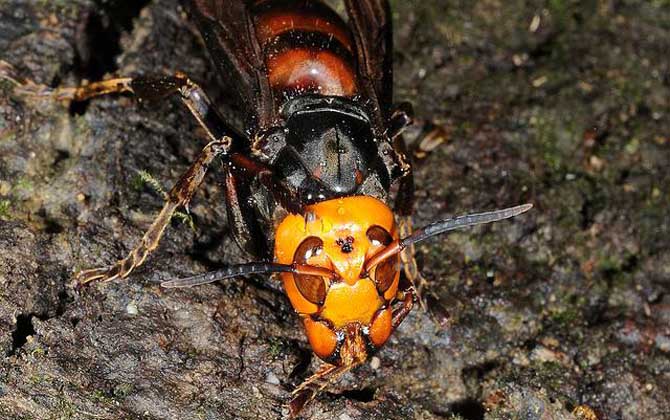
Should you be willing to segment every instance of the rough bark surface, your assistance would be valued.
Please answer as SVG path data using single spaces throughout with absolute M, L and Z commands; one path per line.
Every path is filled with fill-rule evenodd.
M 305 419 L 589 419 L 670 419 L 670 60 L 670 3 L 660 0 L 599 1 L 531 0 L 460 2 L 434 1 L 394 2 L 396 97 L 414 102 L 418 115 L 446 124 L 452 138 L 418 166 L 417 226 L 447 215 L 533 202 L 536 209 L 517 220 L 454 234 L 419 247 L 420 261 L 435 301 L 451 315 L 446 322 L 419 310 L 413 312 L 373 362 L 349 374 L 305 410 Z M 126 281 L 96 285 L 77 291 L 70 286 L 74 270 L 116 261 L 137 242 L 161 204 L 161 198 L 138 174 L 144 170 L 169 188 L 204 144 L 193 122 L 176 100 L 139 105 L 129 98 L 109 97 L 74 106 L 16 96 L 12 80 L 0 80 L 0 417 L 4 419 L 264 419 L 285 417 L 290 390 L 317 367 L 286 298 L 264 277 L 177 291 L 161 290 L 159 281 L 219 267 L 244 259 L 227 233 L 223 196 L 214 170 L 192 203 L 193 229 L 175 219 L 158 251 Z M 16 76 L 53 86 L 71 86 L 109 74 L 130 75 L 184 71 L 216 96 L 216 76 L 198 39 L 174 0 L 132 1 L 0 0 L 0 59 L 14 65 Z

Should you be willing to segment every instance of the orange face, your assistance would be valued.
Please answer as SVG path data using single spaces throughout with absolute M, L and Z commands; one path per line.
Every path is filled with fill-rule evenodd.
M 278 227 L 275 238 L 275 259 L 277 263 L 288 264 L 297 263 L 325 268 L 336 273 L 335 279 L 311 275 L 281 273 L 286 292 L 293 307 L 301 316 L 310 344 L 317 355 L 328 362 L 338 364 L 366 358 L 368 346 L 375 348 L 384 344 L 392 331 L 392 312 L 390 305 L 397 294 L 399 277 L 399 260 L 397 256 L 385 260 L 365 273 L 364 268 L 366 262 L 398 236 L 392 211 L 379 200 L 364 195 L 330 200 L 308 206 L 304 215 L 288 215 Z

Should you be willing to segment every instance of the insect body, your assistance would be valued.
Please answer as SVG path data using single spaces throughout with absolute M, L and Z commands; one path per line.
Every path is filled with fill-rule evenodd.
M 338 376 L 366 360 L 370 353 L 381 347 L 414 306 L 415 298 L 413 260 L 407 256 L 414 243 L 454 229 L 506 219 L 527 211 L 531 205 L 437 221 L 412 233 L 408 224 L 413 202 L 412 168 L 401 149 L 401 130 L 411 122 L 410 115 L 392 104 L 391 29 L 389 7 L 385 0 L 345 0 L 347 22 L 319 0 L 192 0 L 187 3 L 213 61 L 231 95 L 230 99 L 240 112 L 236 118 L 225 118 L 200 87 L 181 74 L 170 77 L 107 80 L 75 89 L 58 89 L 57 97 L 81 100 L 112 92 L 129 92 L 146 99 L 177 93 L 205 131 L 210 142 L 170 192 L 163 209 L 136 248 L 114 265 L 78 273 L 80 283 L 125 277 L 154 250 L 175 209 L 187 205 L 202 180 L 209 164 L 217 157 L 223 160 L 228 220 L 238 245 L 259 261 L 164 283 L 164 287 L 187 287 L 255 273 L 280 273 L 288 298 L 300 318 L 313 352 L 327 363 L 325 367 L 296 390 L 291 406 L 294 413 Z M 401 287 L 401 254 L 409 284 Z

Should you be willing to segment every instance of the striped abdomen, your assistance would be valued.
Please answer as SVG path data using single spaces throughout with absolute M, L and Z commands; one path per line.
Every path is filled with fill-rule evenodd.
M 285 99 L 308 93 L 350 97 L 356 95 L 358 89 L 353 54 L 353 42 L 347 26 L 337 14 L 318 0 L 309 1 L 303 0 L 282 1 L 270 0 L 261 2 L 256 11 L 256 32 L 261 46 L 264 51 L 268 77 L 271 86 L 278 98 Z

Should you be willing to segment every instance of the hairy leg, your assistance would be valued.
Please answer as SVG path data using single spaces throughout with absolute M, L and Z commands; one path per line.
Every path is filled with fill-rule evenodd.
M 163 208 L 141 240 L 126 257 L 110 266 L 81 271 L 76 276 L 76 280 L 80 285 L 96 280 L 107 281 L 128 276 L 133 269 L 143 263 L 147 257 L 157 246 L 165 230 L 176 210 L 180 207 L 188 205 L 191 198 L 201 183 L 211 162 L 218 156 L 229 154 L 234 142 L 242 138 L 220 115 L 202 88 L 182 73 L 176 73 L 172 76 L 144 77 L 132 78 L 128 77 L 116 78 L 91 83 L 76 87 L 53 88 L 37 84 L 29 80 L 21 80 L 11 77 L 11 67 L 0 66 L 0 77 L 11 81 L 16 85 L 15 92 L 20 95 L 64 101 L 85 101 L 102 95 L 128 93 L 135 95 L 140 100 L 156 100 L 172 95 L 177 95 L 205 132 L 209 140 L 195 161 L 183 175 L 167 195 Z
M 411 108 L 407 106 L 399 106 L 393 116 L 394 124 L 398 127 L 394 132 L 394 147 L 407 155 L 411 156 L 413 162 L 425 159 L 429 153 L 448 140 L 448 131 L 445 127 L 426 120 L 422 120 L 413 118 Z M 412 217 L 415 201 L 414 190 L 413 167 L 400 181 L 400 185 L 396 201 L 396 209 L 398 216 L 398 225 L 400 238 L 407 237 L 412 234 Z M 415 292 L 423 309 L 427 309 L 426 301 L 423 297 L 423 293 L 429 283 L 420 271 L 415 256 L 415 247 L 412 243 L 401 252 L 401 259 L 406 277 L 411 284 L 415 286 Z
M 292 392 L 293 397 L 289 403 L 290 412 L 292 417 L 296 416 L 302 409 L 306 405 L 310 402 L 322 391 L 334 383 L 345 373 L 359 365 L 358 363 L 340 366 L 328 365 L 321 366 L 320 370 L 306 380 Z
M 392 324 L 393 330 L 397 329 L 397 328 L 411 311 L 413 309 L 415 301 L 418 299 L 416 292 L 412 286 L 403 291 L 399 291 L 397 298 L 400 305 L 393 310 L 392 320 Z
M 411 127 L 408 127 L 404 134 L 408 144 L 410 144 L 409 151 L 414 161 L 421 161 L 427 158 L 429 154 L 440 146 L 448 141 L 450 136 L 448 127 L 426 120 L 414 119 Z
M 412 215 L 414 207 L 414 190 L 413 173 L 411 172 L 400 180 L 400 184 L 396 200 L 395 208 L 397 215 L 398 231 L 400 238 L 409 237 L 412 233 Z M 401 251 L 400 256 L 405 276 L 410 283 L 414 287 L 415 293 L 419 296 L 419 301 L 423 309 L 427 309 L 421 294 L 428 282 L 422 275 L 415 258 L 415 244 L 410 244 Z
M 225 121 L 215 108 L 203 89 L 184 74 L 179 72 L 172 76 L 149 76 L 133 78 L 123 77 L 94 82 L 77 87 L 65 87 L 53 89 L 43 85 L 38 85 L 28 82 L 17 89 L 20 94 L 51 98 L 61 101 L 84 101 L 100 96 L 112 94 L 129 93 L 134 95 L 141 101 L 145 100 L 150 101 L 157 100 L 172 95 L 178 95 L 182 102 L 206 132 L 209 141 L 216 141 L 226 136 L 236 138 L 240 135 L 229 125 Z
M 211 162 L 218 156 L 226 153 L 230 145 L 230 138 L 224 138 L 222 140 L 210 142 L 200 153 L 196 160 L 182 176 L 168 194 L 167 199 L 160 213 L 146 232 L 138 245 L 134 247 L 128 255 L 111 266 L 86 270 L 79 272 L 76 277 L 77 283 L 84 284 L 96 280 L 107 281 L 127 277 L 133 269 L 142 264 L 150 253 L 155 250 L 176 209 L 182 206 L 187 206 L 195 192 L 201 183 Z
M 395 105 L 395 108 L 389 120 L 389 127 L 388 133 L 394 143 L 394 148 L 412 157 L 414 161 L 425 159 L 429 153 L 448 140 L 450 136 L 450 130 L 447 126 L 439 124 L 429 120 L 415 118 L 412 105 L 406 101 Z
M 402 262 L 405 275 L 408 280 L 415 288 L 414 292 L 418 297 L 421 307 L 426 311 L 426 306 L 423 298 L 423 292 L 429 284 L 428 280 L 420 272 L 415 256 L 416 251 L 414 244 L 409 244 L 400 254 L 401 262 Z M 412 219 L 409 215 L 404 217 L 399 217 L 398 224 L 399 234 L 401 238 L 407 237 L 411 235 L 413 231 L 412 226 Z

